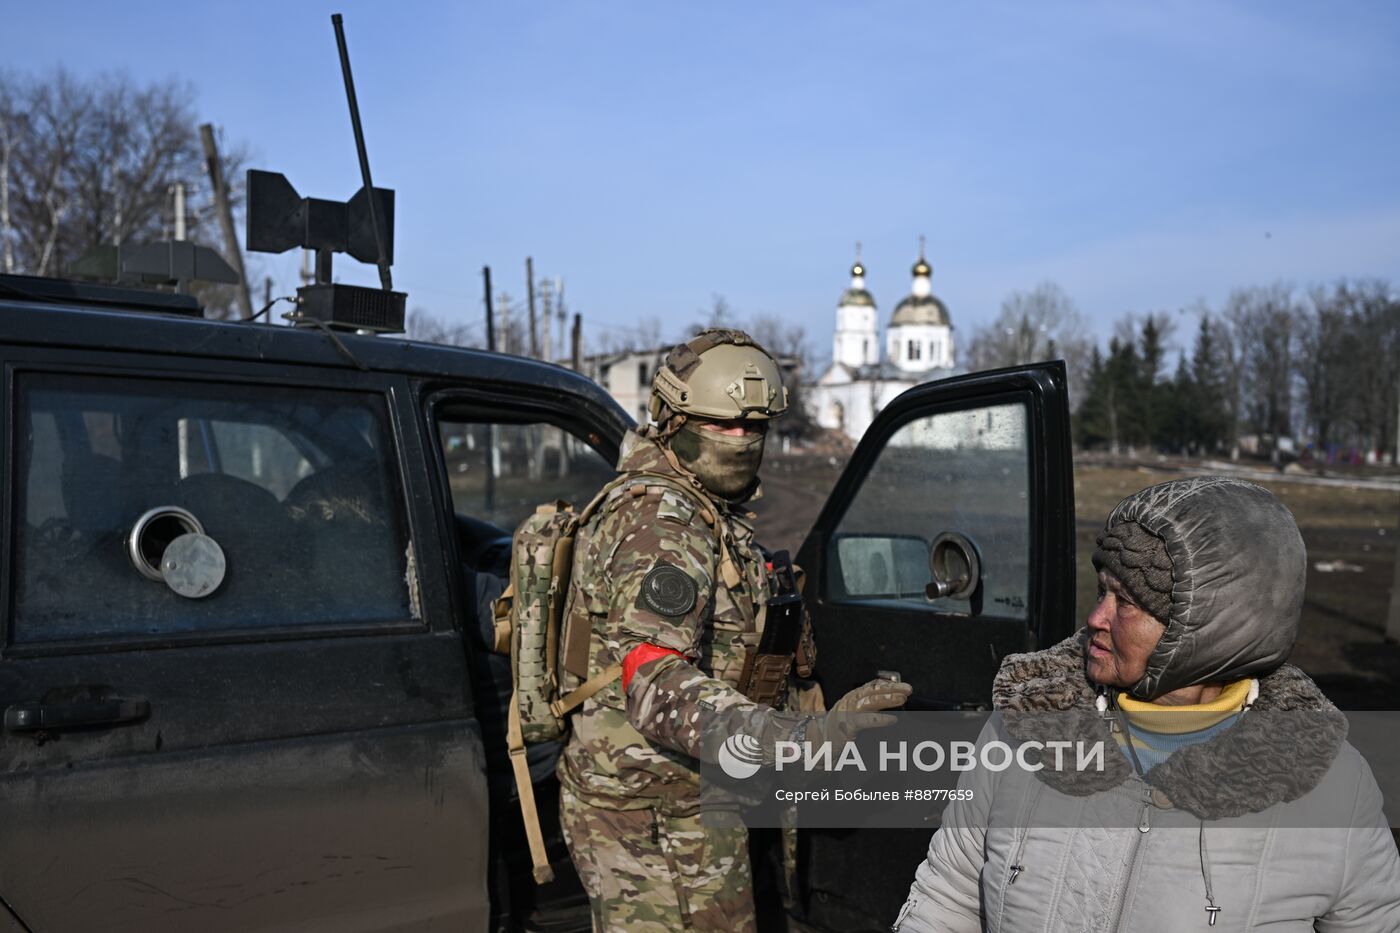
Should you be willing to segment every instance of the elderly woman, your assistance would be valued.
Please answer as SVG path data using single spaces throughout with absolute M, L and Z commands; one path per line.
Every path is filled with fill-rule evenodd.
M 1345 740 L 1346 720 L 1304 673 L 1284 663 L 1296 640 L 1305 579 L 1305 549 L 1292 515 L 1271 493 L 1250 483 L 1213 477 L 1170 482 L 1139 491 L 1113 509 L 1093 554 L 1100 594 L 1084 630 L 1054 648 L 1006 658 L 993 687 L 1003 738 L 1085 738 L 1105 743 L 1103 769 L 1079 768 L 1073 755 L 1040 771 L 969 772 L 964 782 L 974 798 L 949 804 L 892 929 L 904 933 L 999 931 L 1117 931 L 1175 933 L 1186 931 L 1400 931 L 1400 858 L 1381 809 L 1381 795 L 1367 764 Z

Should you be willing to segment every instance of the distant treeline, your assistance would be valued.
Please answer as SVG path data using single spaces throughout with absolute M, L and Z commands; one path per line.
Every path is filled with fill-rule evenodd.
M 1162 316 L 1146 316 L 1135 328 L 1110 340 L 1106 352 L 1093 348 L 1075 421 L 1080 445 L 1120 450 L 1130 447 L 1196 455 L 1239 452 L 1243 438 L 1260 453 L 1293 452 L 1326 461 L 1358 453 L 1394 454 L 1400 411 L 1400 300 L 1387 282 L 1362 281 L 1313 288 L 1301 293 L 1283 285 L 1239 290 L 1218 310 L 1202 309 L 1190 352 L 1180 351 L 1172 372 L 1164 349 Z

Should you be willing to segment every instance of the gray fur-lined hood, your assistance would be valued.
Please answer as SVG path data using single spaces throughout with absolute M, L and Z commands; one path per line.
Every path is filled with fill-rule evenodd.
M 1306 552 L 1297 525 L 1288 509 L 1270 491 L 1249 482 L 1216 476 L 1174 481 L 1150 487 L 1122 500 L 1105 523 L 1135 522 L 1162 539 L 1172 563 L 1171 611 L 1164 634 L 1148 660 L 1145 674 L 1131 689 L 1131 694 L 1148 700 L 1188 685 L 1231 681 L 1275 670 L 1287 659 L 1296 640 L 1306 577 Z
M 1147 783 L 1161 790 L 1173 805 L 1204 819 L 1220 819 L 1259 811 L 1273 804 L 1294 800 L 1313 789 L 1324 777 L 1339 753 L 1348 731 L 1348 721 L 1305 673 L 1287 663 L 1259 679 L 1259 697 L 1237 724 L 1210 740 L 1181 749 L 1146 773 Z M 1007 656 L 993 684 L 993 708 L 1001 712 L 1008 732 L 1019 740 L 1101 740 L 1112 733 L 1095 706 L 1097 691 L 1085 675 L 1086 628 L 1062 642 L 1041 652 Z M 1104 771 L 1054 770 L 1048 763 L 1036 776 L 1053 788 L 1072 796 L 1086 796 L 1116 787 L 1133 778 L 1133 770 L 1124 756 L 1115 752 L 1106 756 Z

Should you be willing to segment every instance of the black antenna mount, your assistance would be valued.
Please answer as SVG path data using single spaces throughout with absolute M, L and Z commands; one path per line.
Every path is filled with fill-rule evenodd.
M 248 171 L 247 250 L 279 253 L 299 247 L 316 251 L 315 284 L 298 288 L 298 316 L 342 329 L 398 333 L 404 329 L 406 294 L 392 289 L 394 191 L 373 186 L 341 14 L 332 15 L 363 185 L 347 202 L 302 197 L 282 174 L 255 170 Z M 332 283 L 332 257 L 337 251 L 378 267 L 382 289 Z

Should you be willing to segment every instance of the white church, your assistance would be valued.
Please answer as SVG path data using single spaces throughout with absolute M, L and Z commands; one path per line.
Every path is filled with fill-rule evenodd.
M 865 286 L 865 269 L 858 255 L 852 268 L 850 286 L 843 292 L 837 310 L 831 365 L 808 391 L 811 408 L 820 427 L 843 432 L 853 441 L 858 441 L 880 410 L 908 387 L 957 374 L 952 323 L 946 305 L 931 292 L 932 268 L 926 260 L 921 238 L 919 257 L 913 268 L 910 293 L 897 304 L 887 326 L 882 359 L 877 306 L 874 298 Z

